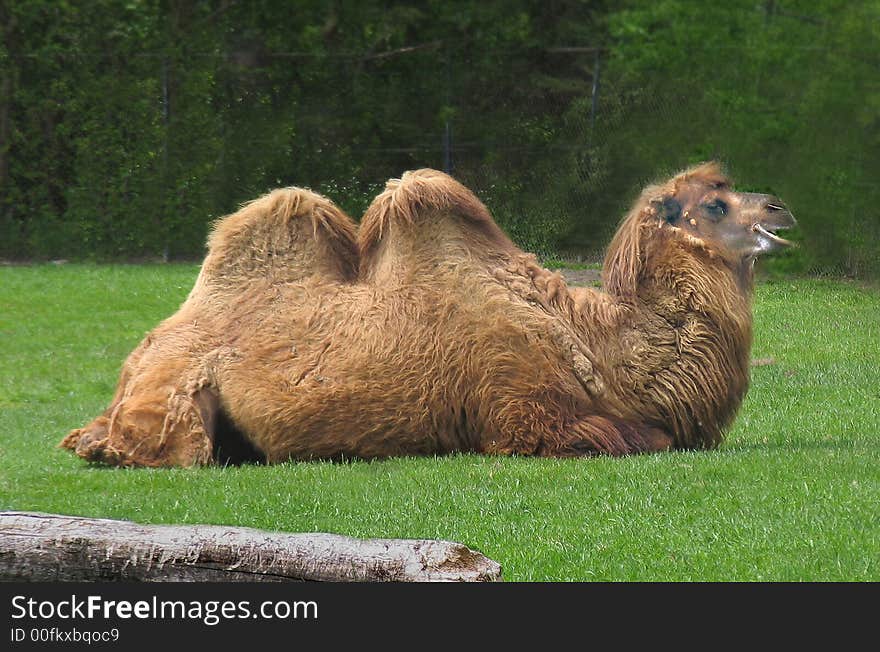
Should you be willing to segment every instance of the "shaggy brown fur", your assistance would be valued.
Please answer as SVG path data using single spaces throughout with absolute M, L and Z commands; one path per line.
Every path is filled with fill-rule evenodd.
M 560 275 L 544 269 L 510 242 L 475 195 L 447 175 L 427 169 L 390 181 L 363 217 L 356 248 L 354 224 L 327 200 L 301 188 L 276 191 L 220 222 L 210 240 L 210 250 L 194 288 L 178 313 L 154 330 L 127 360 L 112 405 L 92 423 L 71 433 L 61 444 L 87 459 L 122 465 L 187 465 L 248 459 L 368 458 L 470 451 L 486 453 L 559 456 L 632 453 L 718 445 L 746 390 L 751 329 L 751 268 L 755 255 L 786 243 L 771 232 L 794 222 L 777 199 L 734 192 L 718 167 L 710 164 L 688 170 L 662 185 L 649 187 L 623 222 L 608 251 L 604 272 L 607 293 L 581 288 L 569 290 Z

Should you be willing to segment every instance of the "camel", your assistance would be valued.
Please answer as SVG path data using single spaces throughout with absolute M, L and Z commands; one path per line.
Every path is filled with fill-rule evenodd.
M 755 258 L 791 245 L 775 233 L 796 223 L 779 198 L 736 191 L 717 163 L 704 163 L 644 189 L 610 243 L 602 270 L 604 289 L 569 288 L 559 273 L 548 271 L 504 235 L 478 197 L 451 176 L 426 168 L 390 180 L 365 213 L 359 227 L 328 199 L 303 188 L 277 189 L 218 222 L 209 239 L 209 250 L 192 291 L 177 312 L 148 334 L 125 362 L 111 406 L 91 423 L 70 433 L 59 445 L 90 461 L 123 466 L 173 466 L 325 459 L 365 459 L 467 453 L 560 457 L 631 454 L 718 447 L 747 390 L 752 329 L 751 300 Z

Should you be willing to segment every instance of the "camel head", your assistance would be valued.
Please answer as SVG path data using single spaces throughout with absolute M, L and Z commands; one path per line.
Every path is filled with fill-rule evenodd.
M 797 221 L 781 200 L 771 195 L 733 191 L 731 182 L 716 163 L 704 163 L 682 172 L 663 184 L 648 187 L 623 222 L 609 247 L 603 272 L 606 287 L 610 292 L 623 295 L 635 293 L 649 253 L 674 241 L 684 248 L 722 261 L 740 275 L 749 275 L 757 256 L 792 246 L 791 242 L 777 235 L 777 231 L 793 227 Z

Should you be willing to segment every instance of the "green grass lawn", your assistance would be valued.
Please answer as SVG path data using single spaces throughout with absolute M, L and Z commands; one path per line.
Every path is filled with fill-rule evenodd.
M 70 429 L 82 425 L 104 409 L 112 396 L 121 362 L 152 326 L 175 310 L 192 286 L 198 267 L 191 265 L 102 266 L 86 265 L 0 267 L 0 508 L 119 518 L 152 523 L 218 523 L 290 531 L 328 531 L 363 537 L 439 538 L 460 541 L 501 562 L 506 580 L 879 580 L 880 571 L 880 291 L 830 279 L 764 282 L 757 287 L 754 357 L 772 357 L 776 363 L 754 368 L 751 391 L 725 444 L 718 451 L 613 459 L 544 460 L 461 456 L 349 463 L 291 463 L 272 467 L 208 468 L 188 470 L 110 469 L 91 466 L 54 446 Z

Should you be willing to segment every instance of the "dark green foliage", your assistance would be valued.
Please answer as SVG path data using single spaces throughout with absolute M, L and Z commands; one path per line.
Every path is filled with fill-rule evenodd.
M 776 192 L 790 203 L 801 224 L 802 249 L 775 263 L 777 270 L 877 275 L 880 234 L 880 88 L 877 81 L 880 0 L 852 3 L 835 0 L 740 0 L 712 5 L 676 0 L 623 3 L 520 0 L 502 3 L 442 2 L 296 2 L 161 1 L 65 3 L 49 0 L 7 0 L 0 4 L 0 258 L 200 258 L 209 224 L 243 202 L 279 185 L 303 185 L 324 192 L 357 218 L 386 180 L 416 166 L 446 167 L 485 200 L 504 228 L 524 247 L 542 254 L 597 257 L 640 186 L 695 161 L 719 157 L 741 185 Z

